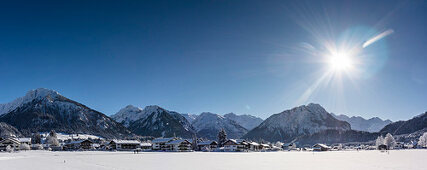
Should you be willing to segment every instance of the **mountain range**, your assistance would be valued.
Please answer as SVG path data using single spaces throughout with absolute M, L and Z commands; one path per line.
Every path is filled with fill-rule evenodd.
M 216 139 L 218 133 L 222 128 L 226 131 L 228 138 L 238 138 L 249 139 L 258 141 L 263 140 L 273 142 L 277 141 L 292 142 L 298 142 L 302 144 L 311 144 L 319 142 L 326 143 L 359 142 L 373 141 L 378 136 L 390 133 L 404 139 L 414 139 L 427 130 L 427 112 L 406 121 L 391 122 L 390 120 L 382 120 L 378 118 L 365 119 L 361 117 L 350 117 L 343 115 L 337 115 L 329 113 L 320 105 L 311 103 L 297 107 L 272 115 L 265 120 L 251 115 L 237 115 L 233 113 L 222 115 L 206 112 L 199 114 L 180 113 L 167 110 L 159 106 L 154 105 L 145 107 L 144 109 L 130 105 L 126 106 L 110 117 L 104 114 L 63 96 L 54 90 L 41 88 L 30 91 L 26 95 L 6 104 L 0 104 L 0 129 L 1 135 L 29 136 L 36 132 L 48 132 L 53 130 L 57 132 L 68 133 L 90 134 L 108 138 L 129 138 L 138 136 L 169 137 L 173 136 L 191 138 L 195 136 L 210 139 Z
M 169 137 L 178 136 L 188 138 L 192 138 L 196 133 L 196 131 L 184 116 L 176 112 L 167 110 L 158 106 L 148 106 L 143 109 L 130 105 L 128 105 L 117 113 L 111 116 L 115 120 L 119 122 L 125 126 L 134 133 L 138 135 L 158 137 Z
M 217 139 L 218 132 L 222 129 L 226 130 L 227 136 L 227 137 L 232 138 L 239 138 L 246 134 L 248 130 L 233 120 L 227 118 L 223 116 L 216 114 L 207 112 L 203 112 L 205 113 L 202 113 L 194 120 L 192 124 L 197 130 L 198 137 L 200 137 L 210 139 Z
M 341 115 L 337 115 L 332 113 L 330 114 L 336 118 L 336 119 L 348 122 L 351 126 L 351 129 L 360 131 L 373 132 L 378 132 L 387 125 L 391 123 L 392 123 L 392 121 L 387 119 L 388 120 L 383 120 L 377 117 L 369 118 L 371 119 L 366 119 L 362 117 L 358 116 L 354 116 L 350 117 L 342 114 Z
M 309 103 L 311 104 L 301 106 L 272 115 L 255 128 L 242 137 L 246 139 L 259 140 L 261 139 L 269 141 L 281 141 L 290 142 L 295 138 L 300 136 L 313 134 L 321 131 L 330 129 L 343 131 L 352 129 L 351 128 L 350 124 L 344 121 L 337 120 L 322 107 L 318 104 Z
M 96 135 L 111 138 L 123 138 L 132 136 L 132 133 L 125 127 L 103 114 L 84 105 L 69 99 L 61 95 L 57 92 L 49 89 L 39 88 L 28 92 L 25 96 L 19 98 L 9 103 L 0 105 L 0 122 L 5 122 L 17 128 L 23 135 L 28 136 L 35 132 L 47 132 L 54 130 L 58 132 L 73 133 L 83 133 Z

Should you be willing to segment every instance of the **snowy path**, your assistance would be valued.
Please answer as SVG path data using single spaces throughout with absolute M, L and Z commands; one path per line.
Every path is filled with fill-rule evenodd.
M 204 153 L 200 152 L 186 153 L 146 153 L 134 154 L 130 152 L 59 152 L 37 151 L 31 151 L 15 153 L 0 153 L 0 169 L 16 170 L 29 169 L 34 170 L 57 169 L 65 170 L 86 169 L 95 170 L 102 169 L 108 170 L 159 169 L 166 170 L 170 169 L 179 170 L 195 169 L 208 170 L 228 170 L 243 169 L 247 170 L 256 169 L 350 169 L 358 170 L 379 169 L 424 169 L 427 156 L 427 150 L 394 150 L 389 154 L 376 151 L 364 151 L 318 152 L 314 153 L 310 152 L 278 152 L 256 153 Z

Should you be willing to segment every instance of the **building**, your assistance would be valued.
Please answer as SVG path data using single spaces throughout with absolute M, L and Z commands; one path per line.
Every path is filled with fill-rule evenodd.
M 387 145 L 383 144 L 379 144 L 381 145 L 378 145 L 377 149 L 380 150 L 388 150 L 388 149 Z
M 216 141 L 200 141 L 202 142 L 198 142 L 197 145 L 197 150 L 202 151 L 211 151 L 217 148 L 218 144 Z
M 234 140 L 236 139 L 228 139 L 224 144 L 224 151 L 229 152 L 239 152 L 248 151 L 249 149 L 249 143 L 248 143 L 244 140 L 240 139 Z
M 177 140 L 177 138 L 157 138 L 153 140 L 152 141 L 152 149 L 155 150 L 160 150 L 164 151 L 169 150 L 168 146 L 166 146 L 166 143 L 171 142 L 169 141 Z
M 186 151 L 192 151 L 192 143 L 185 139 L 177 139 L 179 140 L 174 140 L 170 141 L 165 144 L 168 149 L 166 150 L 169 151 L 177 151 L 181 152 Z
M 272 149 L 271 148 L 271 146 L 267 144 L 260 144 L 260 150 L 264 151 Z
M 112 140 L 109 144 L 109 148 L 113 150 L 133 150 L 139 148 L 140 148 L 140 142 L 136 140 Z
M 327 151 L 331 149 L 330 147 L 324 144 L 323 144 L 317 143 L 319 144 L 316 144 L 312 146 L 314 152 L 315 151 Z
M 287 148 L 283 148 L 289 151 L 294 150 L 296 150 L 297 146 L 296 148 L 296 143 L 288 143 L 283 146 Z
M 141 151 L 142 150 L 151 150 L 152 148 L 152 144 L 150 143 L 144 142 L 140 144 Z
M 65 143 L 64 148 L 66 150 L 76 150 L 83 149 L 87 150 L 95 148 L 93 146 L 93 142 L 89 140 L 79 140 L 77 141 L 72 141 L 68 143 Z
M 31 138 L 18 138 L 18 140 L 20 143 L 21 144 L 26 144 L 30 146 L 31 146 Z
M 6 151 L 6 149 L 9 145 L 10 146 L 12 150 L 13 149 L 15 150 L 19 148 L 20 144 L 20 142 L 17 138 L 13 137 L 6 137 L 8 138 L 3 138 L 0 142 L 0 151 Z
M 254 151 L 260 151 L 261 149 L 260 144 L 259 144 L 255 142 L 249 142 L 249 150 Z

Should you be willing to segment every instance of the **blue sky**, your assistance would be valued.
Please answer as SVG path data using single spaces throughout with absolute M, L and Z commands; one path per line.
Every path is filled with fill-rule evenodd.
M 141 107 L 154 104 L 183 113 L 199 113 L 206 111 L 222 114 L 233 112 L 239 114 L 251 114 L 264 118 L 287 109 L 312 102 L 322 104 L 329 112 L 367 117 L 377 116 L 394 120 L 407 119 L 427 111 L 427 57 L 425 51 L 427 40 L 427 3 L 422 1 L 388 1 L 381 1 L 188 1 L 137 1 L 118 2 L 110 1 L 35 2 L 16 1 L 2 4 L 0 8 L 0 103 L 6 103 L 25 94 L 28 90 L 43 87 L 56 90 L 65 96 L 109 115 L 129 104 Z M 393 33 L 365 48 L 360 49 L 361 53 L 352 57 L 356 60 L 364 60 L 354 66 L 359 70 L 348 75 L 341 71 L 328 82 L 319 80 L 331 66 L 322 59 L 326 44 L 331 43 L 340 46 L 352 40 L 351 47 L 358 47 L 369 38 L 386 30 L 393 30 Z

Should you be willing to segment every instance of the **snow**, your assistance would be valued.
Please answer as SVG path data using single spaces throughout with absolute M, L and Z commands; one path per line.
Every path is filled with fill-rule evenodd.
M 57 134 L 57 138 L 58 140 L 62 140 L 64 141 L 70 139 L 74 140 L 91 139 L 101 139 L 101 137 L 93 135 L 85 134 L 71 134 L 59 133 L 55 133 Z M 40 133 L 42 136 L 47 137 L 49 134 L 49 132 L 43 132 L 45 133 Z
M 59 93 L 53 90 L 43 88 L 39 88 L 37 89 L 28 91 L 25 96 L 21 97 L 20 97 L 9 103 L 4 104 L 0 104 L 0 115 L 5 114 L 25 104 L 34 100 L 35 99 L 40 99 L 48 97 L 49 101 L 51 101 L 60 95 Z
M 14 153 L 0 153 L 0 167 L 7 167 L 8 170 L 19 170 L 23 169 L 40 170 L 50 169 L 73 170 L 81 169 L 104 170 L 127 170 L 148 169 L 161 170 L 165 169 L 184 170 L 192 169 L 217 170 L 243 169 L 248 170 L 271 169 L 351 169 L 357 170 L 382 169 L 386 170 L 391 169 L 425 169 L 425 159 L 427 156 L 427 150 L 392 150 L 389 154 L 376 151 L 346 151 L 324 152 L 264 152 L 242 153 L 189 152 L 183 153 L 151 152 L 143 152 L 139 154 L 133 154 L 133 152 L 103 152 L 99 151 L 89 152 L 60 152 L 38 151 L 30 151 Z

